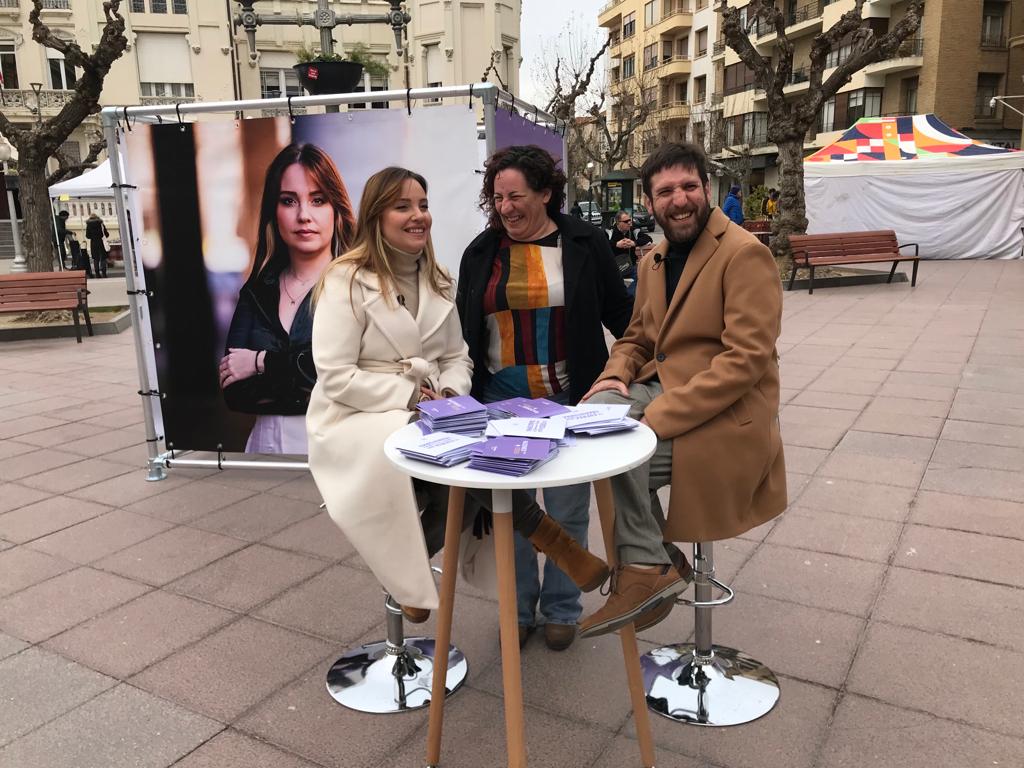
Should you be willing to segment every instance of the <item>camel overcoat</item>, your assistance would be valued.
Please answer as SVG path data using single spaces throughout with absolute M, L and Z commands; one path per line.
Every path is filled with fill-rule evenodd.
M 665 391 L 646 408 L 645 417 L 659 438 L 673 440 L 672 481 L 664 539 L 671 541 L 712 541 L 736 536 L 780 514 L 787 505 L 785 466 L 779 427 L 779 370 L 776 343 L 781 330 L 782 292 L 778 271 L 769 249 L 715 208 L 690 254 L 671 303 L 667 303 L 665 269 L 653 256 L 666 256 L 669 244 L 665 240 L 639 264 L 635 311 L 625 335 L 614 345 L 601 379 L 618 378 L 627 384 L 658 378 Z
M 453 300 L 432 291 L 421 269 L 419 280 L 418 312 L 415 319 L 403 305 L 388 306 L 376 276 L 363 270 L 353 275 L 352 267 L 343 263 L 330 269 L 314 313 L 312 350 L 317 374 L 307 413 L 310 470 L 332 518 L 389 593 L 402 605 L 432 609 L 439 605 L 410 477 L 395 469 L 382 450 L 386 438 L 411 420 L 410 406 L 422 385 L 466 395 L 470 390 L 472 367 Z

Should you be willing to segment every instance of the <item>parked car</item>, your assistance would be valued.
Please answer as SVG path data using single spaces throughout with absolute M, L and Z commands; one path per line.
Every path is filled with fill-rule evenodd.
M 589 201 L 580 201 L 579 204 L 582 210 L 583 220 L 600 227 L 602 223 L 602 215 L 597 203 Z
M 655 222 L 649 210 L 644 205 L 635 205 L 631 213 L 634 226 L 639 229 L 645 229 L 649 232 L 655 232 Z

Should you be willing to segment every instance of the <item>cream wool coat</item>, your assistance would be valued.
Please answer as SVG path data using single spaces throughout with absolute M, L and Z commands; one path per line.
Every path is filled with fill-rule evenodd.
M 382 450 L 386 437 L 411 421 L 410 402 L 414 400 L 421 385 L 466 394 L 470 389 L 472 368 L 454 302 L 433 292 L 421 269 L 419 280 L 418 312 L 414 318 L 404 306 L 389 306 L 383 297 L 377 276 L 362 270 L 354 275 L 352 267 L 341 263 L 330 269 L 314 313 L 312 350 L 318 376 L 307 411 L 310 469 L 329 513 L 387 591 L 402 605 L 432 609 L 438 607 L 438 597 L 430 569 L 411 478 L 395 469 Z

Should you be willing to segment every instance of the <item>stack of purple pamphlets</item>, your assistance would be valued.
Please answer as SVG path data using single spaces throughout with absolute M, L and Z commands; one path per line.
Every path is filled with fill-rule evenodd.
M 487 408 L 471 396 L 459 396 L 450 398 L 422 402 L 417 405 L 421 415 L 419 425 L 424 433 L 442 432 L 478 436 L 485 430 L 487 421 Z
M 627 415 L 630 407 L 628 404 L 582 404 L 575 407 L 572 412 L 564 416 L 567 429 L 577 434 L 597 435 L 633 429 L 640 423 Z
M 480 442 L 478 438 L 470 437 L 450 433 L 439 432 L 431 434 L 420 435 L 405 444 L 396 446 L 397 450 L 407 458 L 422 461 L 440 466 L 449 467 L 467 461 L 470 457 L 473 450 Z
M 487 404 L 488 415 L 492 418 L 500 419 L 517 417 L 524 418 L 544 418 L 568 413 L 571 409 L 544 398 L 529 399 L 519 397 Z
M 513 437 L 499 437 L 490 439 L 473 447 L 469 468 L 518 477 L 533 471 L 553 458 L 558 452 L 557 442 L 544 439 Z

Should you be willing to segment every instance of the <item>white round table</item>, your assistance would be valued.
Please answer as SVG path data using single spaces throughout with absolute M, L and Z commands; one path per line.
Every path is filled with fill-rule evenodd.
M 641 424 L 636 429 L 594 437 L 578 436 L 575 445 L 563 447 L 554 459 L 532 472 L 518 478 L 469 468 L 466 463 L 447 468 L 403 457 L 395 445 L 411 443 L 421 432 L 414 422 L 391 434 L 385 443 L 385 456 L 407 475 L 450 487 L 436 643 L 442 649 L 450 644 L 452 619 L 465 488 L 491 489 L 498 585 L 499 611 L 508 762 L 510 768 L 526 768 L 513 546 L 512 491 L 594 482 L 609 566 L 614 567 L 614 508 L 609 478 L 640 465 L 653 455 L 658 440 L 653 431 Z M 654 752 L 634 628 L 629 624 L 620 634 L 642 761 L 646 768 L 654 767 Z M 447 668 L 439 664 L 434 670 L 428 731 L 427 766 L 439 765 Z

